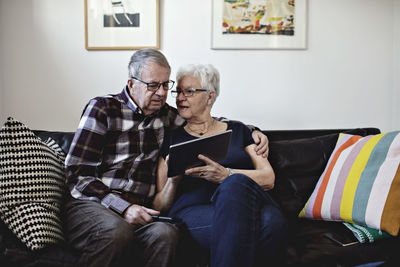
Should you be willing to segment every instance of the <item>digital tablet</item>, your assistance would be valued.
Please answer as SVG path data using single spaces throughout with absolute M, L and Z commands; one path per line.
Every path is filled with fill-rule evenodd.
M 184 174 L 185 170 L 193 167 L 205 165 L 205 163 L 197 158 L 200 153 L 216 162 L 221 162 L 225 160 L 229 146 L 232 134 L 232 130 L 228 130 L 224 132 L 217 134 L 180 143 L 176 144 L 170 146 L 169 150 L 168 171 L 168 177 Z
M 323 236 L 329 239 L 339 245 L 343 247 L 351 246 L 353 245 L 360 244 L 360 242 L 355 238 L 353 234 L 350 235 L 352 236 L 346 235 L 341 235 L 333 233 L 324 233 Z

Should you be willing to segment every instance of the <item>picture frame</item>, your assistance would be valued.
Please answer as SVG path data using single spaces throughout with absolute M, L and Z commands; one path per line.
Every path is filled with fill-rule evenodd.
M 84 0 L 85 24 L 85 48 L 88 50 L 136 50 L 144 48 L 150 48 L 159 49 L 159 0 L 148 0 L 144 1 L 138 0 Z
M 306 49 L 307 4 L 307 0 L 212 0 L 212 39 L 211 49 Z

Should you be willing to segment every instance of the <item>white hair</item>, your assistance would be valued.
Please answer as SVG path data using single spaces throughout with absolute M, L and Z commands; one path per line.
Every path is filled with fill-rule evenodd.
M 220 75 L 217 69 L 213 65 L 209 64 L 204 65 L 202 64 L 191 64 L 180 67 L 176 74 L 176 78 L 177 82 L 186 76 L 192 76 L 198 78 L 203 89 L 207 89 L 215 92 L 215 97 L 214 101 L 218 97 L 220 90 Z

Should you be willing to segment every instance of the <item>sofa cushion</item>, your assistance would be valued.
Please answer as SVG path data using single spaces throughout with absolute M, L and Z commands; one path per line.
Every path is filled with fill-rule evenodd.
M 56 144 L 49 140 L 45 143 L 31 132 L 25 125 L 9 117 L 0 132 L 0 217 L 14 234 L 31 250 L 39 250 L 51 244 L 58 243 L 63 240 L 62 226 L 60 218 L 60 208 L 65 191 L 64 160 L 58 149 L 53 150 L 48 144 L 54 148 Z
M 310 196 L 320 176 L 323 171 L 334 148 L 339 134 L 339 129 L 335 134 L 333 130 L 328 131 L 310 130 L 296 131 L 269 131 L 265 132 L 270 139 L 270 147 L 269 160 L 275 172 L 276 177 L 274 190 L 269 191 L 272 196 L 279 204 L 284 212 L 287 216 L 296 218 Z M 379 130 L 375 128 L 356 128 L 344 130 L 347 133 L 360 135 L 364 136 L 373 133 L 379 133 Z M 310 135 L 310 137 L 296 139 L 290 132 L 294 132 L 303 137 Z M 280 134 L 290 139 L 284 140 L 279 138 Z M 320 132 L 324 133 L 329 132 L 333 133 L 316 136 Z
M 391 132 L 363 137 L 356 135 L 340 134 L 337 143 L 328 163 L 307 203 L 299 215 L 301 217 L 320 220 L 339 221 L 344 221 L 383 230 L 395 236 L 399 233 L 400 223 L 400 170 L 399 166 L 400 160 L 400 132 Z

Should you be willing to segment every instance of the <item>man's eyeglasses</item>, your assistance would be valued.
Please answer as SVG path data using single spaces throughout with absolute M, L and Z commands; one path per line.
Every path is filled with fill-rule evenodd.
M 131 78 L 135 80 L 136 80 L 145 84 L 146 84 L 147 88 L 147 90 L 154 92 L 156 91 L 162 86 L 165 91 L 172 89 L 176 81 L 170 80 L 163 82 L 159 83 L 155 82 L 149 82 L 151 83 L 145 82 L 143 81 L 138 78 L 134 77 Z
M 210 91 L 207 89 L 196 89 L 190 88 L 183 90 L 182 90 L 178 88 L 175 90 L 171 91 L 171 95 L 176 98 L 182 93 L 185 97 L 189 97 L 193 96 L 195 92 L 203 92 Z

